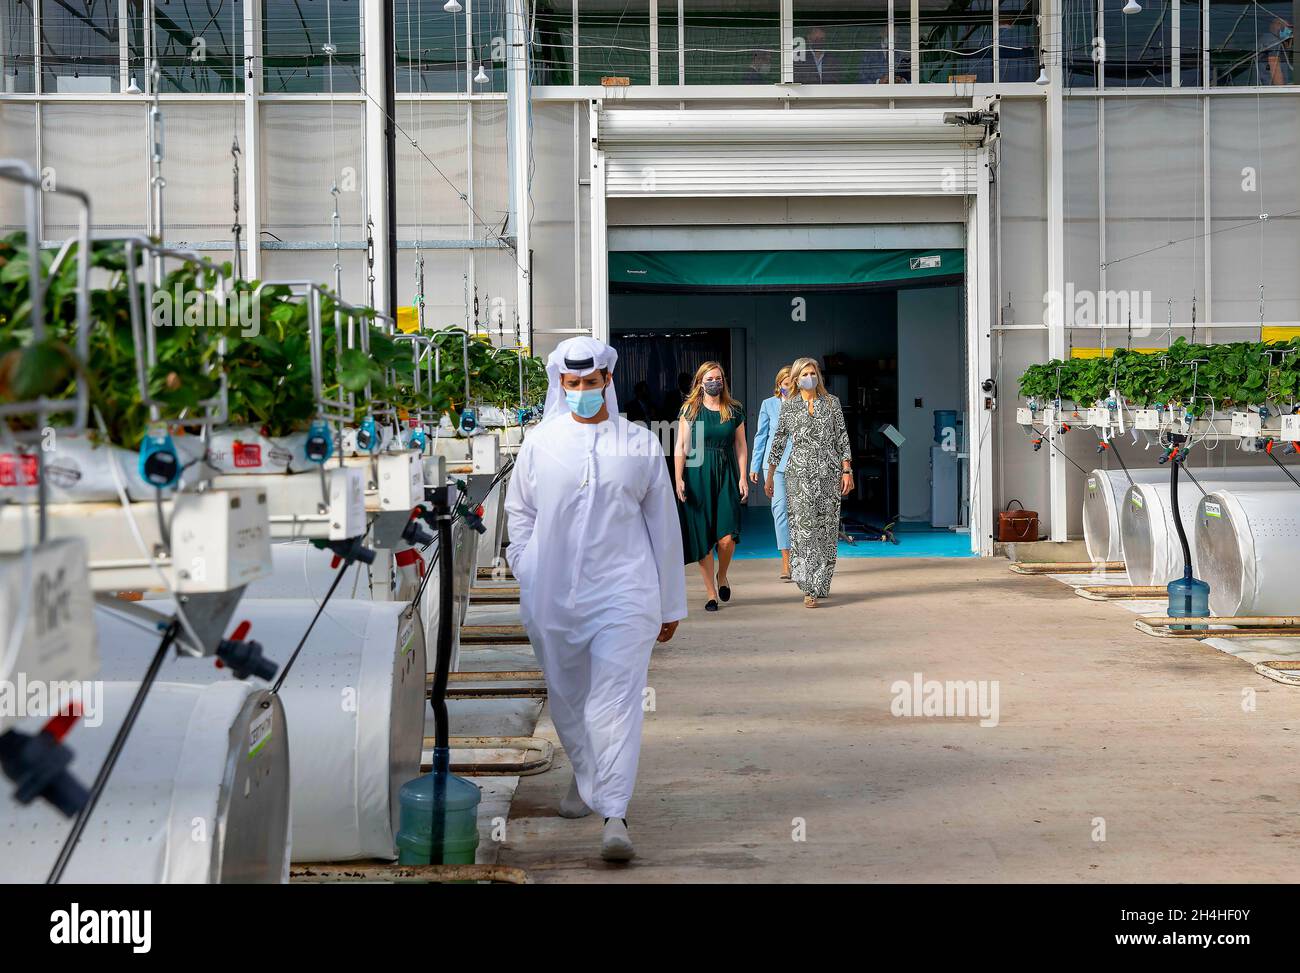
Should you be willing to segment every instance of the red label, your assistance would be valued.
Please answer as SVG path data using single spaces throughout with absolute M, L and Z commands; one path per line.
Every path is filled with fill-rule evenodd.
M 245 444 L 235 440 L 233 444 L 233 459 L 235 467 L 258 467 L 262 465 L 260 444 Z
M 38 464 L 36 455 L 17 455 L 10 453 L 0 454 L 0 487 L 35 486 L 38 482 Z

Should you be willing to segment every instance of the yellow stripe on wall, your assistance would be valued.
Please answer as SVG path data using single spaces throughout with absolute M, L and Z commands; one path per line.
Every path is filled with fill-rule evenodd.
M 1277 341 L 1287 341 L 1300 336 L 1300 327 L 1294 326 L 1266 326 L 1261 329 L 1261 340 L 1266 342 Z
M 1112 357 L 1117 348 L 1112 347 L 1104 349 L 1096 348 L 1082 348 L 1076 347 L 1071 350 L 1071 359 L 1093 359 L 1101 357 Z M 1148 354 L 1167 351 L 1163 348 L 1133 348 L 1128 350 L 1135 353 Z

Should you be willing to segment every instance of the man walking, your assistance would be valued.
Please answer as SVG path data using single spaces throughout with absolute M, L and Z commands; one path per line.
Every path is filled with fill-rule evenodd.
M 662 448 L 650 431 L 618 415 L 612 375 L 618 353 L 601 341 L 581 336 L 564 342 L 548 357 L 548 392 L 542 423 L 526 437 L 515 464 L 506 503 L 510 541 L 506 556 L 521 589 L 520 616 L 544 672 L 553 722 L 575 772 L 559 811 L 563 817 L 582 817 L 595 810 L 605 818 L 600 854 L 608 861 L 628 861 L 635 855 L 625 816 L 636 778 L 647 671 L 654 643 L 669 641 L 686 612 L 685 575 L 677 510 Z

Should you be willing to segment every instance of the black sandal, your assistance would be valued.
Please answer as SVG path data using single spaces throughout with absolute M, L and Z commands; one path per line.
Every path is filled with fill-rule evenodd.
M 711 599 L 706 602 L 705 611 L 710 612 L 715 612 L 719 611 L 719 606 L 716 600 Z
M 718 590 L 719 597 L 723 603 L 729 602 L 731 595 L 731 590 L 729 586 L 725 585 L 721 585 Z

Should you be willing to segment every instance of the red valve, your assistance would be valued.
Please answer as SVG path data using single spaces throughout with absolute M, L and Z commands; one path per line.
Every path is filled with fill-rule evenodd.
M 247 620 L 243 620 L 237 627 L 230 637 L 230 641 L 243 641 L 247 636 L 251 628 L 251 622 Z
M 51 718 L 42 729 L 42 732 L 49 735 L 57 742 L 61 742 L 82 714 L 80 702 L 74 702 L 69 705 L 67 713 Z
M 343 559 L 337 554 L 332 556 L 330 566 L 332 570 L 337 569 Z

